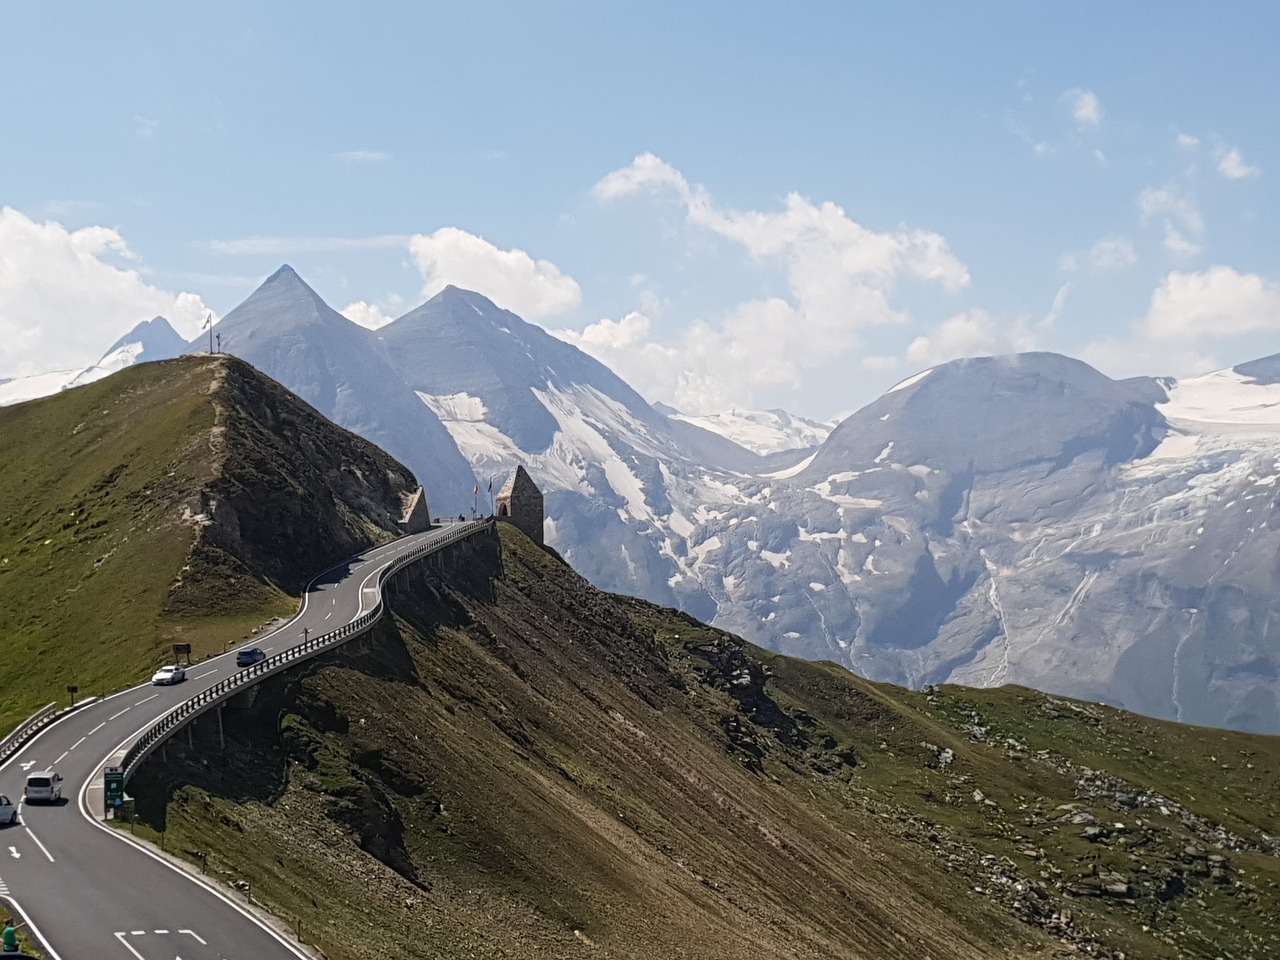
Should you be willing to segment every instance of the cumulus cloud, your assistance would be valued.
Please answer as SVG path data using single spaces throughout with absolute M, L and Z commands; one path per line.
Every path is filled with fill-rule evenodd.
M 2 376 L 21 376 L 87 365 L 97 360 L 108 346 L 139 322 L 161 314 L 184 336 L 196 335 L 207 308 L 195 293 L 170 293 L 146 283 L 136 269 L 122 265 L 138 260 L 121 235 L 113 229 L 94 225 L 70 232 L 57 221 L 37 222 L 11 207 L 0 208 L 0 342 L 4 343 Z
M 1218 158 L 1217 169 L 1220 175 L 1227 179 L 1236 180 L 1257 176 L 1260 172 L 1259 168 L 1246 163 L 1238 149 L 1233 148 L 1221 152 Z
M 1144 335 L 1153 341 L 1193 343 L 1206 338 L 1221 338 L 1262 331 L 1280 331 L 1280 286 L 1256 274 L 1241 274 L 1229 266 L 1215 265 L 1202 272 L 1170 272 L 1154 293 L 1143 326 Z
M 357 301 L 347 305 L 339 311 L 343 316 L 361 326 L 371 329 L 377 329 L 389 323 L 396 318 L 386 315 L 381 308 L 365 301 Z
M 1098 97 L 1092 90 L 1073 89 L 1066 91 L 1063 95 L 1063 99 L 1077 125 L 1078 129 L 1082 131 L 1099 127 L 1103 118 L 1103 110 Z
M 737 244 L 758 261 L 784 270 L 788 293 L 739 303 L 714 323 L 704 321 L 687 328 L 676 345 L 682 369 L 665 374 L 672 391 L 661 394 L 691 413 L 717 412 L 731 405 L 750 404 L 752 392 L 766 387 L 798 385 L 804 370 L 820 367 L 847 354 L 860 344 L 860 331 L 871 325 L 901 323 L 907 318 L 893 303 L 894 290 L 904 279 L 935 283 L 952 292 L 968 285 L 970 278 L 966 267 L 952 254 L 943 236 L 927 230 L 874 231 L 860 224 L 833 202 L 815 203 L 795 193 L 787 197 L 780 211 L 738 211 L 719 208 L 705 187 L 691 185 L 679 171 L 650 152 L 602 178 L 593 189 L 598 201 L 611 201 L 638 193 L 672 196 L 683 206 L 689 226 Z M 618 366 L 623 376 L 641 378 L 637 359 Z
M 430 298 L 450 284 L 483 294 L 500 306 L 530 320 L 536 320 L 562 313 L 579 305 L 583 296 L 576 281 L 561 272 L 557 266 L 547 260 L 536 260 L 520 249 L 502 250 L 483 238 L 454 227 L 444 227 L 429 235 L 421 234 L 410 237 L 408 243 L 409 250 L 424 279 L 422 297 Z
M 1009 330 L 993 316 L 981 308 L 975 308 L 955 315 L 940 324 L 927 336 L 917 336 L 907 348 L 906 359 L 909 365 L 920 369 L 963 357 L 994 355 L 1028 350 L 1034 348 L 1034 339 L 1022 323 Z

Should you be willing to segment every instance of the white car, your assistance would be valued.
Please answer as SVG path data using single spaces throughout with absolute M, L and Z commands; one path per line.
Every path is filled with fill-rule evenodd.
M 186 679 L 185 669 L 178 665 L 167 665 L 160 668 L 151 678 L 151 682 L 156 685 L 167 685 L 179 683 Z
M 0 824 L 11 825 L 17 823 L 17 808 L 6 795 L 0 795 Z
M 58 803 L 61 799 L 61 791 L 62 779 L 60 775 L 51 769 L 30 773 L 27 778 L 24 796 L 27 803 Z

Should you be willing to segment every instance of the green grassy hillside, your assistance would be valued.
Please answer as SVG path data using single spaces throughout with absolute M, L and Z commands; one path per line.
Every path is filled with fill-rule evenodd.
M 1280 846 L 1274 796 L 1280 764 L 1280 740 L 1162 723 L 1019 689 L 906 691 L 861 680 L 840 668 L 775 656 L 672 611 L 596 591 L 553 556 L 503 525 L 500 548 L 480 549 L 443 574 L 410 568 L 397 583 L 394 618 L 360 641 L 258 690 L 227 714 L 234 744 L 213 764 L 211 740 L 148 765 L 133 783 L 142 815 L 174 851 L 207 852 L 209 871 L 250 889 L 333 960 L 382 957 L 820 958 L 1271 957 L 1280 953 Z
M 144 680 L 176 641 L 192 642 L 198 654 L 215 650 L 271 617 L 293 611 L 304 578 L 364 545 L 391 537 L 400 494 L 415 485 L 407 470 L 369 444 L 334 426 L 281 387 L 241 362 L 225 357 L 187 357 L 138 365 L 103 380 L 44 399 L 0 409 L 0 676 L 0 731 L 4 732 L 47 701 L 68 699 L 66 685 L 77 684 L 83 697 Z

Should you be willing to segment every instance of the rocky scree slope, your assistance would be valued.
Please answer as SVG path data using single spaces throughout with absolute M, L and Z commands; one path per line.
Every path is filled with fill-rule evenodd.
M 473 543 L 444 570 L 410 567 L 394 581 L 391 617 L 369 634 L 237 699 L 226 717 L 231 746 L 215 760 L 216 743 L 172 744 L 166 764 L 153 757 L 132 783 L 140 814 L 171 851 L 204 852 L 209 874 L 244 886 L 331 958 L 482 956 L 523 957 L 694 958 L 1269 957 L 1280 947 L 1280 821 L 1274 800 L 1280 740 L 1173 725 L 1015 688 L 983 692 L 950 687 L 914 693 L 861 680 L 839 667 L 774 655 L 670 609 L 603 593 L 506 524 L 498 526 L 501 544 Z
M 79 685 L 82 696 L 141 681 L 167 656 L 170 642 L 192 641 L 196 655 L 217 650 L 274 615 L 292 611 L 303 580 L 361 547 L 395 537 L 401 498 L 416 486 L 408 470 L 361 438 L 335 427 L 291 394 L 238 359 L 204 356 L 131 366 L 112 377 L 49 397 L 0 409 L 0 669 L 7 680 L 0 690 L 0 728 L 7 729 L 47 701 L 66 698 L 65 685 Z

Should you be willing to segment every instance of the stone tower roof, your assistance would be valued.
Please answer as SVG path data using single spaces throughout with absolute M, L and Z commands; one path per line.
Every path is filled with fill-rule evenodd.
M 498 492 L 497 497 L 504 498 L 529 496 L 534 495 L 541 497 L 541 492 L 526 471 L 523 466 L 518 465 Z

